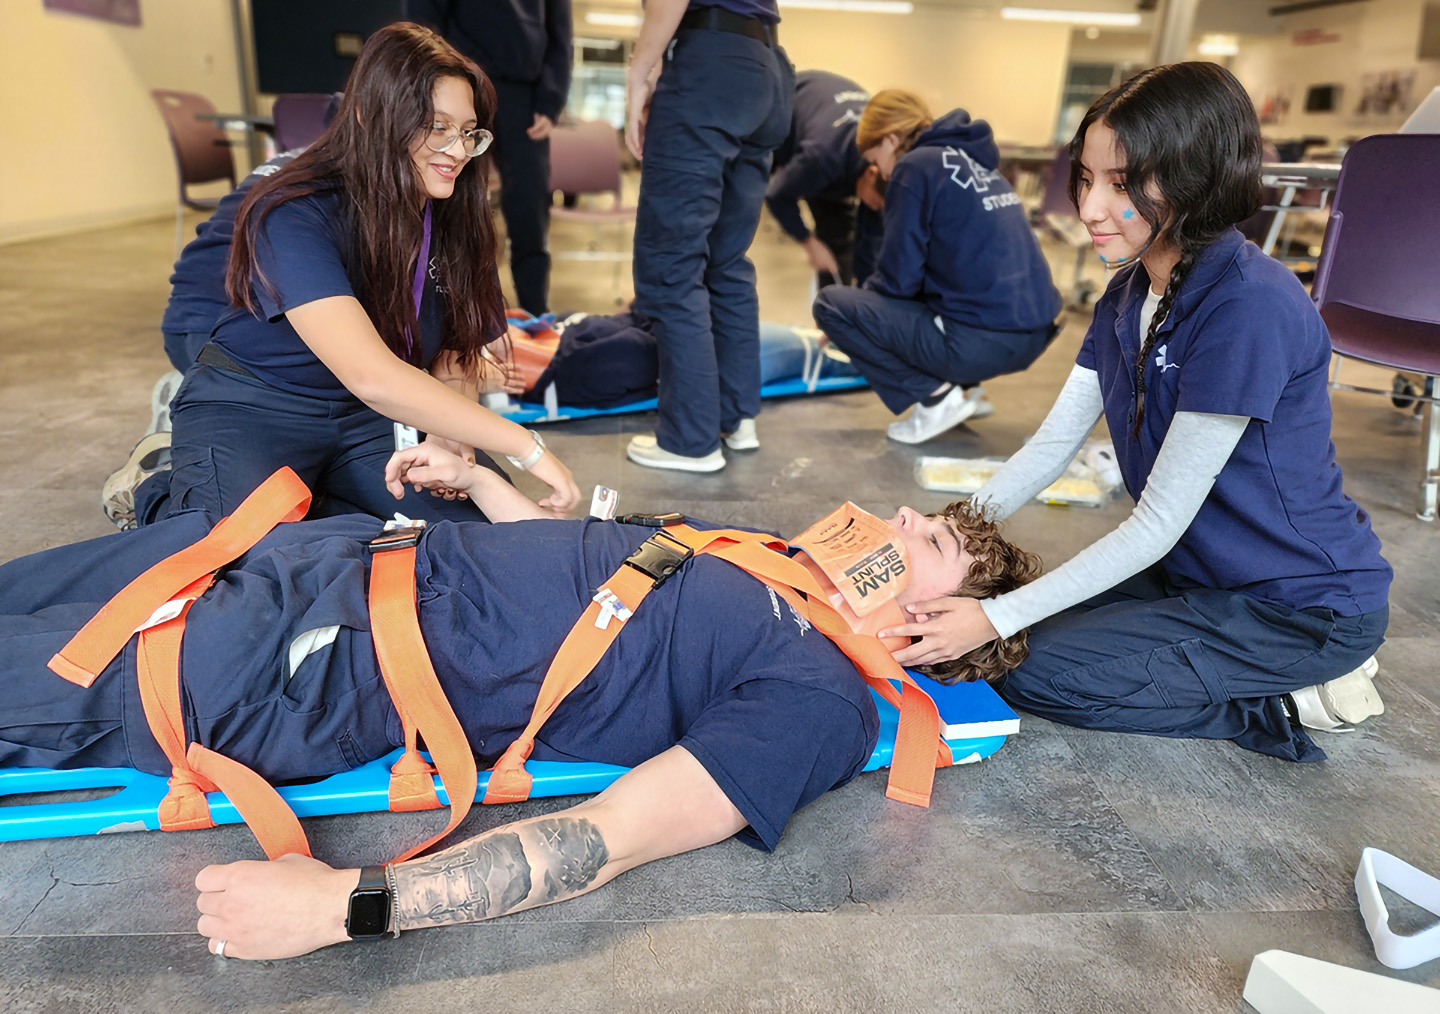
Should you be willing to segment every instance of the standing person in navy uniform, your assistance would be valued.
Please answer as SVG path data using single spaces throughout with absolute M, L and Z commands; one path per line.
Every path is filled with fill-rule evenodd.
M 488 146 L 494 92 L 468 61 L 430 30 L 402 23 L 375 32 L 360 55 L 334 122 L 318 140 L 287 165 L 253 185 L 235 220 L 226 287 L 233 307 L 221 317 L 172 401 L 171 471 L 150 477 L 136 493 L 138 524 L 193 507 L 228 514 L 275 469 L 288 464 L 317 493 L 317 513 L 358 511 L 385 516 L 396 508 L 384 485 L 383 467 L 408 426 L 487 466 L 494 463 L 471 447 L 507 455 L 553 489 L 540 505 L 563 512 L 578 502 L 578 490 L 567 468 L 544 449 L 537 436 L 483 408 L 476 401 L 486 345 L 505 332 L 483 162 L 464 171 Z M 412 518 L 475 518 L 475 507 L 411 492 L 399 509 Z
M 573 56 L 571 0 L 406 0 L 412 19 L 435 28 L 460 52 L 476 62 L 494 85 L 497 101 L 493 158 L 501 173 L 500 204 L 510 248 L 510 266 L 517 304 L 535 316 L 547 312 L 550 257 L 548 250 L 550 151 L 549 136 L 568 100 Z
M 1334 451 L 1327 383 L 1331 349 L 1325 326 L 1303 287 L 1285 267 L 1263 254 L 1234 228 L 1260 206 L 1261 137 L 1254 107 L 1239 81 L 1214 63 L 1183 63 L 1147 70 L 1103 96 L 1086 114 L 1072 143 L 1071 195 L 1103 261 L 1121 267 L 1101 299 L 1071 375 L 1038 433 L 974 496 L 994 519 L 1006 517 L 1059 475 L 1103 414 L 1135 512 L 1116 529 L 1025 589 L 983 600 L 943 599 L 914 605 L 918 621 L 891 632 L 923 637 L 895 655 L 905 665 L 957 656 L 1008 631 L 1032 624 L 1030 657 L 997 688 L 1011 703 L 1061 723 L 1166 736 L 1232 739 L 1243 747 L 1294 761 L 1324 757 L 1300 725 L 1327 729 L 1383 711 L 1370 679 L 1388 621 L 1388 590 L 1392 575 L 1366 513 L 1344 494 Z
M 857 129 L 857 147 L 889 183 L 885 194 L 884 231 L 878 264 L 862 290 L 823 289 L 813 306 L 817 326 L 854 361 L 886 406 L 897 415 L 911 407 L 910 416 L 887 427 L 890 439 L 913 444 L 923 443 L 968 419 L 994 412 L 979 383 L 994 376 L 1027 369 L 1054 336 L 1062 301 L 1017 195 L 997 170 L 999 155 L 990 126 L 960 108 L 933 120 L 924 101 L 912 93 L 893 89 L 880 92 L 867 105 Z
M 759 321 L 754 268 L 745 255 L 758 226 L 773 151 L 787 136 L 794 93 L 794 71 L 777 40 L 777 0 L 649 0 L 628 76 L 627 146 L 643 161 L 634 246 L 635 311 L 652 319 L 659 349 L 660 383 L 656 433 L 632 438 L 627 453 L 630 460 L 649 467 L 708 472 L 724 468 L 721 439 L 734 451 L 759 448 L 754 422 L 760 407 Z
M 878 242 L 881 223 L 877 213 L 884 199 L 874 184 L 878 173 L 862 156 L 854 140 L 860 116 L 870 95 L 855 82 L 828 72 L 809 70 L 797 73 L 791 132 L 774 156 L 774 171 L 764 200 L 779 226 L 805 249 L 810 265 L 817 273 L 817 285 L 864 283 L 874 261 L 861 255 L 859 270 L 855 270 L 855 247 L 867 248 Z M 813 233 L 805 224 L 798 205 L 804 199 L 814 223 Z

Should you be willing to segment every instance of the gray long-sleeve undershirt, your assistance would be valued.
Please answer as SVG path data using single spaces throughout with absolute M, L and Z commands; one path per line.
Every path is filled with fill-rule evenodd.
M 1108 589 L 1158 561 L 1175 545 L 1193 520 L 1249 423 L 1249 417 L 1179 411 L 1175 414 L 1138 503 L 1128 519 L 1061 566 L 1020 589 L 981 602 L 982 609 L 1001 637 L 1007 637 L 1030 625 Z M 1006 518 L 1060 476 L 1091 432 L 1104 410 L 1097 373 L 1076 365 L 1037 434 L 971 498 L 995 520 Z

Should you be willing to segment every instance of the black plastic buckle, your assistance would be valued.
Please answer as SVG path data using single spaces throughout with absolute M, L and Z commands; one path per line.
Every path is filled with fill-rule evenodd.
M 653 581 L 652 588 L 658 588 L 694 555 L 691 548 L 665 533 L 662 529 L 651 536 L 623 562 L 640 571 Z
M 660 529 L 685 523 L 689 520 L 685 515 L 677 512 L 668 512 L 660 514 L 626 514 L 620 515 L 614 519 L 618 523 L 635 525 Z
M 374 553 L 411 548 L 416 546 L 426 526 L 425 520 L 419 520 L 381 533 L 368 543 L 368 549 Z

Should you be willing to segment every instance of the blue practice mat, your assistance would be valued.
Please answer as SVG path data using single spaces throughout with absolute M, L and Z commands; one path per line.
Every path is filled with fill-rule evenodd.
M 11 841 L 159 829 L 158 806 L 168 790 L 168 779 L 129 769 L 82 768 L 69 770 L 15 769 L 0 772 L 0 798 L 21 794 L 120 787 L 120 791 L 96 800 L 0 805 L 0 841 Z M 984 682 L 943 686 L 912 673 L 936 701 L 956 764 L 971 763 L 992 755 L 1018 727 L 1017 715 Z M 389 767 L 402 752 L 398 749 L 386 757 L 312 784 L 282 787 L 279 791 L 300 818 L 388 810 Z M 525 768 L 533 775 L 533 797 L 594 794 L 602 790 L 629 769 L 591 762 L 529 761 Z M 875 771 L 890 764 L 898 716 L 894 708 L 876 695 L 881 724 L 877 746 L 864 770 Z M 222 793 L 208 795 L 212 819 L 218 824 L 241 823 L 243 818 Z M 488 772 L 479 773 L 477 800 L 488 784 Z M 435 785 L 442 802 L 449 802 L 438 778 Z
M 497 413 L 521 425 L 572 420 L 598 416 L 614 415 L 652 411 L 657 408 L 657 399 L 652 398 L 609 408 L 589 408 L 558 405 L 553 414 L 543 404 L 531 402 L 516 402 L 494 409 Z M 773 382 L 761 387 L 761 397 L 765 399 L 837 392 L 868 387 L 867 381 L 858 375 L 820 378 L 812 391 L 802 378 L 792 378 Z

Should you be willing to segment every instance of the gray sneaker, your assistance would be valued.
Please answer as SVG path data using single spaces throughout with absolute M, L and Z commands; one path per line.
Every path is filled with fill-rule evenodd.
M 183 380 L 183 375 L 175 370 L 170 370 L 161 376 L 152 389 L 151 407 L 152 419 L 146 435 L 161 432 L 169 433 L 171 429 L 169 410 L 170 403 Z
M 122 531 L 137 527 L 134 497 L 135 490 L 148 475 L 170 468 L 170 434 L 166 432 L 147 433 L 135 446 L 124 464 L 108 476 L 102 488 L 101 506 L 107 517 Z

